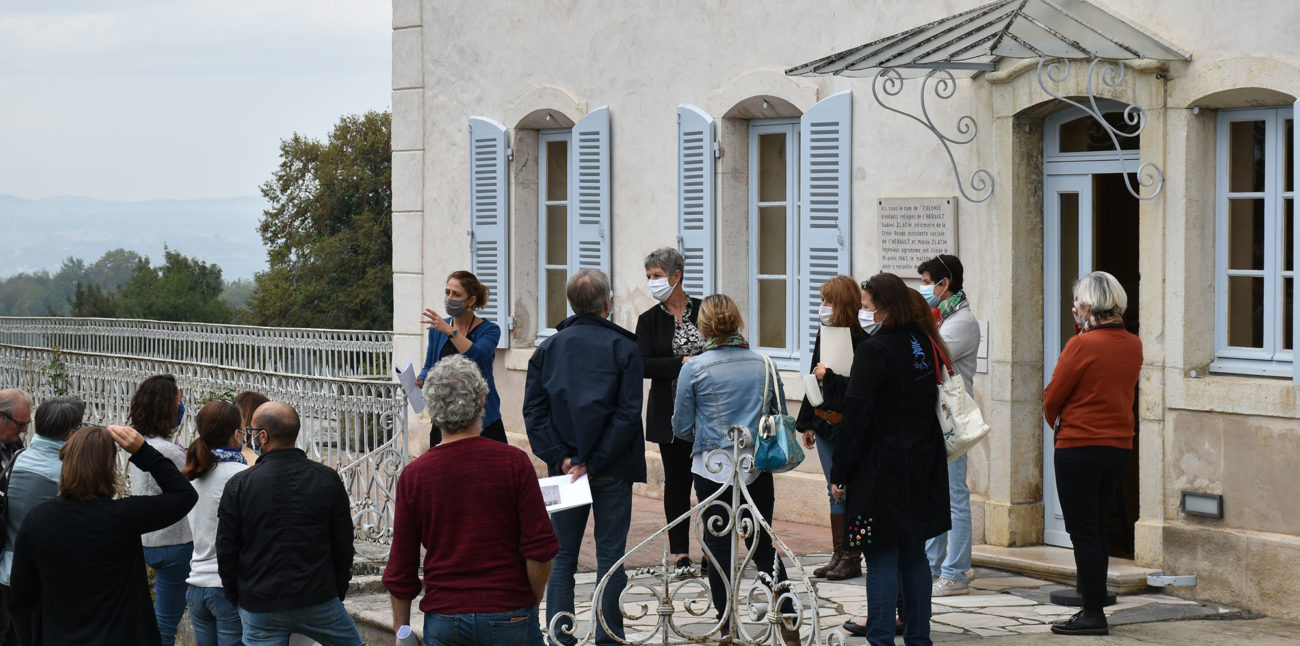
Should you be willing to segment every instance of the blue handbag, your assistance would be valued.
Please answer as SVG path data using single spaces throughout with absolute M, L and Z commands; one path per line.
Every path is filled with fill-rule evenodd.
M 805 458 L 804 452 L 798 441 L 795 428 L 795 418 L 787 414 L 785 403 L 775 385 L 779 376 L 771 359 L 764 355 L 766 374 L 758 431 L 756 435 L 755 468 L 773 473 L 782 473 L 796 468 Z

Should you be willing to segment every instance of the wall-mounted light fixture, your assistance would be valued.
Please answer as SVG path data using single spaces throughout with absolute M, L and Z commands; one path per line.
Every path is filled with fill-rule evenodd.
M 1181 494 L 1181 510 L 1183 514 L 1211 518 L 1223 519 L 1223 499 L 1222 495 L 1188 491 L 1183 490 Z

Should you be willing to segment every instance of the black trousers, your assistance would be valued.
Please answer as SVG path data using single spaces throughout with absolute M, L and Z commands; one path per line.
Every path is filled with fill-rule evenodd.
M 658 443 L 665 476 L 663 502 L 666 521 L 670 523 L 691 508 L 691 492 L 693 477 L 691 472 L 693 443 L 678 439 L 669 443 Z M 668 531 L 670 554 L 689 554 L 690 522 L 683 522 Z
M 41 643 L 39 636 L 39 624 L 37 612 L 27 609 L 14 607 L 12 603 L 12 593 L 10 587 L 5 585 L 0 585 L 0 646 L 33 646 Z
M 1107 595 L 1106 582 L 1109 555 L 1106 537 L 1106 528 L 1109 512 L 1131 456 L 1131 450 L 1104 446 L 1085 446 L 1055 450 L 1054 457 L 1057 490 L 1066 528 L 1072 541 L 1077 570 L 1077 587 L 1086 609 L 1100 611 L 1105 607 Z
M 731 559 L 731 532 L 716 537 L 708 528 L 714 526 L 721 528 L 729 524 L 725 517 L 726 511 L 719 505 L 711 504 L 702 511 L 703 533 L 705 543 L 709 550 L 724 568 L 729 568 Z M 782 560 L 778 557 L 771 537 L 766 530 L 760 530 L 755 538 L 752 534 L 745 542 L 747 549 L 753 550 L 754 556 L 752 561 L 757 569 L 772 575 L 776 582 L 787 581 L 787 574 Z M 772 473 L 764 472 L 747 487 L 759 512 L 771 524 L 774 505 L 774 487 Z M 710 564 L 708 571 L 711 598 L 720 620 L 727 602 L 727 595 L 720 569 Z M 731 504 L 731 487 L 694 475 L 693 479 L 697 498 L 703 500 L 721 489 L 727 488 L 718 500 Z M 787 600 L 782 606 L 782 612 L 793 612 L 793 604 Z M 740 590 L 736 592 L 742 599 L 747 598 L 747 590 Z
M 498 420 L 481 429 L 480 435 L 503 443 L 507 443 L 504 426 L 501 420 Z M 442 432 L 438 426 L 432 424 L 430 434 L 430 448 L 436 446 L 441 442 L 442 436 Z

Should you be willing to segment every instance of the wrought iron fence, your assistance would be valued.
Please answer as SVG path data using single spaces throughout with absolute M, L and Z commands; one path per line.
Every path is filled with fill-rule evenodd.
M 616 597 L 624 622 L 624 637 L 611 636 L 617 643 L 640 645 L 728 644 L 750 646 L 787 644 L 787 634 L 804 646 L 843 646 L 843 633 L 822 627 L 822 601 L 793 551 L 775 534 L 769 520 L 762 515 L 744 478 L 754 472 L 753 437 L 748 428 L 733 425 L 726 434 L 732 445 L 708 452 L 704 463 L 712 474 L 730 470 L 726 485 L 628 551 L 594 587 L 590 607 L 590 621 L 579 623 L 575 613 L 561 612 L 554 615 L 545 627 L 549 643 L 595 644 L 597 622 L 609 632 L 603 611 L 606 590 L 631 556 L 661 540 L 671 528 L 689 523 L 710 567 L 720 575 L 727 603 L 720 610 L 711 605 L 708 579 L 677 579 L 666 546 L 661 564 L 628 572 L 627 583 Z M 798 577 L 781 581 L 754 565 L 758 531 L 766 532 L 776 549 L 776 557 L 794 564 L 788 571 Z M 725 539 L 731 555 L 725 560 L 714 554 L 708 540 Z M 680 620 L 703 617 L 713 608 L 717 619 L 687 625 Z
M 392 332 L 267 327 L 126 319 L 55 317 L 0 317 L 0 343 L 32 347 L 59 348 L 70 351 L 182 361 L 281 373 L 330 377 L 388 377 L 392 364 Z
M 408 460 L 406 398 L 397 382 L 290 374 L 182 360 L 106 354 L 20 345 L 0 342 L 0 385 L 26 389 L 38 401 L 57 394 L 78 394 L 87 404 L 86 421 L 103 424 L 127 423 L 131 395 L 142 380 L 151 375 L 169 373 L 175 376 L 185 401 L 195 402 L 231 396 L 242 390 L 252 390 L 293 406 L 302 418 L 298 445 L 313 459 L 338 470 L 348 491 L 358 539 L 386 543 L 391 537 L 391 524 L 397 477 Z M 198 406 L 188 408 L 175 441 L 186 446 L 194 436 L 194 419 Z

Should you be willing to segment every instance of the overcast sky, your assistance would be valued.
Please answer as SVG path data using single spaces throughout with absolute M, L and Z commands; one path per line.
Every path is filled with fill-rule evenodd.
M 295 132 L 322 139 L 341 115 L 390 108 L 391 8 L 390 0 L 237 0 L 171 1 L 149 0 L 3 0 L 0 4 L 0 193 L 32 198 L 75 194 L 116 201 L 254 195 L 277 166 L 279 141 Z

